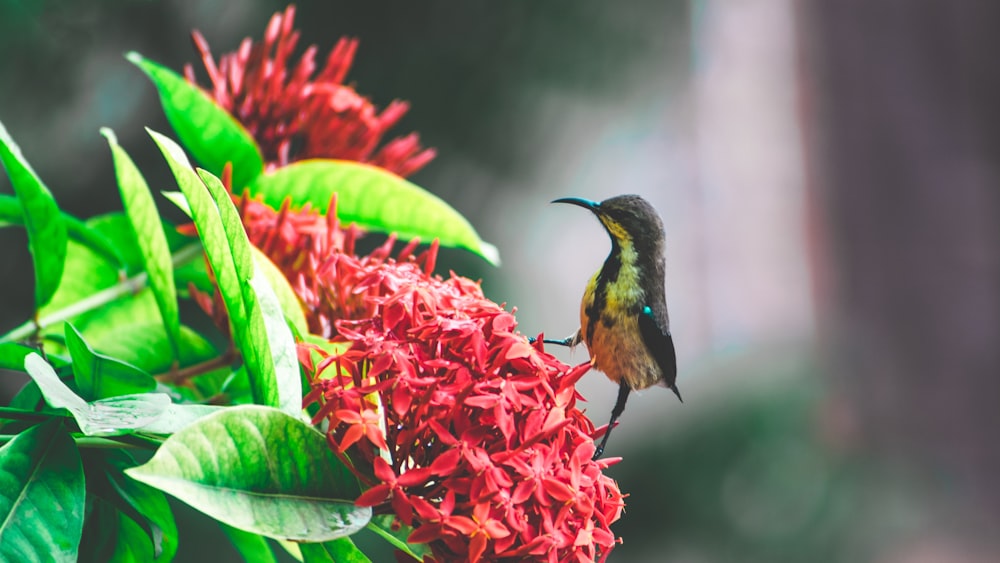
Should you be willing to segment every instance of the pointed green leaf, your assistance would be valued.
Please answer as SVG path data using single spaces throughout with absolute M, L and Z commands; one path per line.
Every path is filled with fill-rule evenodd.
M 94 352 L 72 324 L 66 323 L 65 337 L 67 347 L 73 360 L 75 383 L 81 394 L 87 401 L 150 391 L 156 388 L 156 380 L 147 373 L 138 368 L 113 358 Z
M 275 264 L 261 251 L 256 246 L 250 245 L 251 250 L 256 264 L 273 289 L 287 321 L 301 334 L 308 334 L 308 327 L 302 303 L 297 296 L 285 276 Z M 190 207 L 183 193 L 177 192 L 163 192 L 164 196 L 182 210 L 190 217 L 191 213 Z
M 67 251 L 67 228 L 54 198 L 51 193 L 24 158 L 19 148 L 10 136 L 4 126 L 0 122 L 0 160 L 6 170 L 21 205 L 35 271 L 35 296 L 36 308 L 40 308 L 50 301 L 58 286 L 63 273 L 63 267 Z
M 133 228 L 128 218 L 124 212 L 112 212 L 88 218 L 85 223 L 86 227 L 105 237 L 117 250 L 122 257 L 130 274 L 134 274 L 145 271 L 141 249 L 139 245 Z M 160 228 L 163 232 L 170 252 L 177 252 L 191 246 L 192 238 L 177 232 L 176 227 L 168 222 L 161 220 Z
M 164 561 L 168 559 L 156 559 L 152 551 L 148 534 L 137 522 L 119 511 L 118 516 L 118 527 L 115 548 L 107 560 L 117 563 L 145 563 L 160 560 Z
M 294 338 L 288 326 L 278 297 L 264 274 L 263 269 L 254 258 L 253 247 L 249 240 L 231 196 L 218 178 L 199 168 L 198 173 L 218 207 L 224 230 L 232 248 L 234 261 L 239 278 L 243 281 L 241 285 L 249 319 L 249 329 L 254 342 L 259 342 L 262 336 L 268 344 L 260 350 L 270 352 L 270 357 L 262 360 L 273 362 L 279 399 L 279 408 L 293 415 L 302 411 L 302 391 L 300 373 Z M 249 306 L 254 300 L 259 307 Z
M 398 176 L 375 166 L 350 161 L 324 160 L 317 159 L 297 162 L 258 177 L 247 187 L 254 197 L 263 197 L 264 201 L 276 209 L 288 198 L 295 209 L 308 204 L 314 209 L 326 212 L 335 193 L 337 215 L 343 223 L 356 223 L 363 228 L 396 233 L 403 239 L 419 238 L 428 242 L 436 238 L 442 246 L 465 248 L 481 256 L 494 265 L 499 265 L 499 253 L 495 246 L 483 241 L 469 222 L 453 208 L 435 195 Z
M 35 427 L 19 435 L 0 449 L 0 561 L 42 561 L 73 562 L 77 560 L 77 552 L 83 529 L 85 498 L 85 482 L 79 452 L 59 420 L 55 420 Z
M 86 246 L 120 269 L 124 269 L 124 262 L 117 248 L 101 233 L 90 227 L 87 223 L 68 214 L 62 212 L 63 221 L 66 225 L 69 239 Z M 6 194 L 0 194 L 0 227 L 9 226 L 25 226 L 21 205 L 17 198 Z
M 88 403 L 78 396 L 64 383 L 60 380 L 51 366 L 37 354 L 29 354 L 25 360 L 25 369 L 36 383 L 47 403 L 54 408 L 64 408 L 70 412 L 85 435 L 92 436 L 118 435 L 128 433 L 153 422 L 163 413 L 170 404 L 170 400 L 167 395 L 159 393 L 147 393 L 139 395 L 128 395 L 104 399 Z
M 191 209 L 191 213 L 202 240 L 204 249 L 217 280 L 217 284 L 233 328 L 233 338 L 242 355 L 248 371 L 254 399 L 258 404 L 277 406 L 281 404 L 275 373 L 275 368 L 260 315 L 251 313 L 257 307 L 256 302 L 247 303 L 244 286 L 252 276 L 252 255 L 247 248 L 232 248 L 219 208 L 199 176 L 191 167 L 181 148 L 170 139 L 154 131 L 148 130 L 166 159 Z
M 94 350 L 104 355 L 134 366 L 148 373 L 157 374 L 169 371 L 175 357 L 162 323 L 156 322 L 141 322 L 121 325 L 115 331 L 99 331 L 98 337 L 88 337 L 88 341 Z M 182 325 L 180 332 L 180 354 L 178 358 L 180 367 L 188 366 L 207 361 L 218 356 L 219 353 L 211 343 L 195 331 Z
M 293 415 L 302 411 L 302 383 L 295 342 L 291 331 L 285 320 L 284 314 L 273 289 L 255 264 L 254 273 L 248 283 L 244 285 L 245 298 L 248 303 L 253 303 L 249 329 L 252 341 L 256 343 L 263 341 L 267 342 L 267 347 L 260 346 L 261 350 L 270 352 L 272 356 L 261 360 L 274 366 L 273 376 L 278 396 L 278 408 Z
M 251 246 L 256 266 L 274 292 L 281 310 L 286 320 L 301 334 L 308 334 L 309 330 L 302 303 L 287 279 L 278 267 L 260 250 L 255 246 Z
M 277 563 L 273 550 L 266 539 L 260 535 L 247 532 L 219 522 L 219 524 L 223 531 L 243 558 L 246 563 Z
M 141 252 L 144 268 L 149 277 L 149 283 L 163 320 L 175 357 L 180 356 L 180 320 L 170 251 L 159 214 L 151 193 L 145 180 L 126 151 L 119 145 L 113 131 L 104 127 L 101 132 L 106 138 L 112 151 L 117 180 L 125 210 Z
M 242 355 L 248 370 L 255 403 L 275 406 L 279 405 L 277 384 L 275 380 L 273 361 L 268 361 L 271 351 L 264 349 L 268 344 L 266 338 L 255 338 L 251 331 L 249 311 L 253 310 L 255 303 L 246 303 L 242 283 L 250 278 L 245 271 L 245 259 L 241 260 L 239 269 L 236 261 L 242 258 L 242 253 L 235 255 L 228 239 L 218 207 L 198 175 L 191 167 L 182 149 L 170 139 L 152 130 L 147 130 L 159 147 L 191 208 L 191 213 L 213 272 L 233 328 L 233 338 Z M 239 270 L 244 270 L 245 277 L 241 279 Z
M 124 511 L 144 536 L 146 542 L 135 542 L 139 547 L 140 554 L 151 554 L 155 561 L 171 561 L 178 547 L 178 532 L 172 511 L 164 494 L 160 491 L 126 477 L 122 471 L 136 465 L 134 460 L 124 451 L 113 451 L 106 454 L 107 461 L 106 476 L 111 487 L 116 494 L 118 500 L 130 509 Z M 151 557 L 145 556 L 137 561 L 149 561 Z
M 23 369 L 25 356 L 36 352 L 35 349 L 21 344 L 20 343 L 0 343 L 0 369 L 21 371 Z
M 89 449 L 82 452 L 88 495 L 93 507 L 88 510 L 80 556 L 81 561 L 133 561 L 146 562 L 171 560 L 177 551 L 178 535 L 172 511 L 164 493 L 125 476 L 122 470 L 137 465 L 134 458 L 123 450 L 105 449 Z M 107 539 L 101 542 L 101 535 Z
M 330 450 L 323 435 L 307 424 L 277 409 L 252 405 L 227 408 L 188 426 L 167 439 L 148 463 L 126 471 L 129 476 L 167 492 L 219 521 L 243 530 L 269 537 L 302 541 L 327 541 L 351 535 L 366 525 L 372 515 L 369 507 L 355 507 L 352 500 L 358 493 L 357 480 Z
M 371 561 L 362 551 L 358 549 L 349 536 L 322 543 L 303 543 L 298 545 L 303 557 L 303 563 L 371 563 Z
M 75 241 L 68 242 L 63 276 L 56 292 L 48 304 L 40 309 L 39 316 L 43 318 L 59 312 L 98 292 L 112 287 L 120 281 L 119 268 L 94 250 Z M 82 327 L 86 323 L 80 322 L 80 316 L 73 316 L 72 320 Z M 59 333 L 63 330 L 60 325 L 51 328 Z M 89 312 L 82 315 L 88 316 Z
M 297 561 L 302 562 L 303 558 L 299 546 L 303 544 L 286 540 L 282 540 L 273 540 L 280 547 L 286 551 L 291 557 Z
M 219 106 L 202 90 L 171 70 L 132 51 L 126 55 L 127 59 L 146 73 L 158 91 L 165 114 L 184 145 L 202 166 L 219 176 L 227 163 L 233 162 L 233 186 L 244 186 L 263 171 L 263 158 L 252 136 L 226 110 Z

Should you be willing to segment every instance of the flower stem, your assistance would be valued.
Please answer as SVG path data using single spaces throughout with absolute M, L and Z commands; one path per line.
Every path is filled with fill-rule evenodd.
M 0 337 L 0 342 L 14 342 L 24 340 L 46 328 L 63 322 L 80 314 L 85 313 L 111 302 L 125 295 L 138 292 L 146 287 L 148 282 L 148 273 L 142 272 L 113 286 L 98 292 L 40 319 L 30 320 L 6 334 Z M 174 267 L 185 264 L 201 254 L 201 243 L 185 246 L 172 256 L 172 260 Z

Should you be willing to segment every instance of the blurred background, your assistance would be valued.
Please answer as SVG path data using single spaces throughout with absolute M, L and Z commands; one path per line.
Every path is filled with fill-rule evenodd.
M 412 179 L 457 207 L 502 254 L 498 270 L 461 251 L 447 252 L 438 267 L 482 280 L 487 296 L 516 308 L 522 332 L 560 337 L 575 331 L 583 286 L 611 247 L 594 217 L 576 208 L 547 205 L 555 197 L 605 198 L 630 191 L 650 199 L 665 220 L 668 242 L 667 291 L 685 404 L 660 387 L 633 396 L 607 453 L 625 460 L 609 471 L 629 495 L 626 514 L 614 529 L 625 541 L 609 558 L 615 562 L 983 562 L 1000 560 L 1000 408 L 1000 192 L 996 189 L 1000 148 L 1000 3 L 969 0 L 617 0 L 300 2 L 296 21 L 304 40 L 325 54 L 342 34 L 362 41 L 349 81 L 382 108 L 396 97 L 413 103 L 396 134 L 415 132 L 440 155 Z M 0 0 L 0 118 L 64 209 L 80 218 L 120 209 L 108 150 L 97 128 L 111 126 L 157 190 L 170 187 L 170 176 L 142 127 L 169 131 L 151 84 L 121 56 L 131 49 L 177 69 L 197 59 L 188 32 L 201 29 L 217 55 L 234 49 L 244 36 L 260 37 L 270 15 L 286 6 L 276 1 Z M 31 316 L 31 264 L 23 229 L 0 229 L 0 334 Z M 179 507 L 184 516 L 179 562 L 206 557 L 205 542 L 226 542 L 198 514 Z M 617 388 L 594 372 L 580 386 L 596 424 L 607 419 Z M 570 364 L 587 359 L 583 349 L 556 353 Z M 4 175 L 0 191 L 12 192 Z

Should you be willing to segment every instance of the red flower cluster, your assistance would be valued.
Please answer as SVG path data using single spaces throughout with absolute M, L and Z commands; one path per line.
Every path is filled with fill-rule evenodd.
M 405 177 L 414 173 L 435 157 L 435 150 L 421 147 L 415 133 L 391 141 L 378 148 L 385 133 L 401 119 L 409 107 L 406 102 L 395 100 L 379 114 L 371 102 L 343 83 L 357 48 L 357 39 L 341 38 L 329 55 L 323 68 L 314 77 L 317 67 L 315 46 L 308 47 L 293 69 L 289 60 L 298 42 L 299 32 L 293 29 L 295 6 L 289 6 L 284 13 L 276 13 L 269 22 L 263 41 L 255 44 L 247 37 L 237 51 L 224 55 L 215 63 L 206 40 L 198 31 L 192 33 L 212 85 L 210 94 L 246 128 L 256 140 L 269 167 L 283 166 L 295 160 L 314 158 L 330 158 L 370 163 Z M 190 82 L 195 82 L 193 66 L 186 65 L 185 74 Z
M 409 541 L 429 544 L 437 562 L 498 560 L 603 561 L 617 542 L 609 527 L 620 517 L 624 503 L 616 483 L 602 472 L 613 460 L 593 460 L 595 428 L 577 407 L 576 383 L 590 366 L 569 367 L 515 333 L 515 316 L 484 297 L 477 283 L 453 274 L 446 280 L 432 274 L 438 246 L 414 258 L 415 240 L 392 259 L 393 237 L 366 257 L 354 255 L 359 229 L 339 226 L 333 201 L 326 217 L 308 209 L 276 211 L 245 196 L 238 203 L 249 239 L 280 267 L 305 306 L 310 332 L 346 344 L 339 354 L 301 343 L 299 360 L 312 378 L 312 389 L 303 402 L 320 406 L 315 422 L 328 421 L 330 445 L 369 487 L 357 502 L 391 514 L 414 529 Z M 370 103 L 342 83 L 356 48 L 356 41 L 342 38 L 315 79 L 315 47 L 309 47 L 293 71 L 286 68 L 299 36 L 292 28 L 293 7 L 273 17 L 261 44 L 245 40 L 237 52 L 222 57 L 216 67 L 205 41 L 196 31 L 194 38 L 212 82 L 214 98 L 253 133 L 271 168 L 300 159 L 322 157 L 368 162 L 406 176 L 433 159 L 434 152 L 420 147 L 415 134 L 378 147 L 384 133 L 408 108 L 398 101 L 378 115 Z M 194 294 L 224 330 L 228 323 L 219 297 Z
M 620 517 L 624 502 L 616 483 L 601 472 L 613 461 L 594 460 L 593 425 L 576 406 L 575 382 L 590 368 L 586 363 L 572 369 L 515 333 L 515 316 L 484 297 L 477 283 L 455 275 L 445 280 L 432 275 L 436 246 L 413 260 L 406 249 L 397 260 L 388 259 L 389 244 L 366 258 L 334 253 L 320 266 L 314 292 L 360 298 L 368 318 L 336 321 L 339 339 L 351 343 L 349 350 L 333 356 L 305 344 L 300 350 L 300 360 L 313 377 L 312 391 L 304 401 L 322 405 L 314 421 L 328 419 L 330 445 L 341 454 L 349 449 L 359 477 L 372 485 L 356 502 L 394 512 L 404 524 L 415 526 L 410 542 L 429 543 L 438 561 L 522 560 L 589 561 L 606 558 L 616 541 L 608 526 Z M 373 467 L 375 481 L 365 472 L 364 467 Z

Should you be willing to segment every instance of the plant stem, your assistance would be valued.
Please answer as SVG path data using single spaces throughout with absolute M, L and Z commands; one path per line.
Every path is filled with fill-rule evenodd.
M 0 419 L 9 420 L 17 420 L 35 422 L 43 422 L 55 416 L 63 416 L 55 413 L 45 413 L 8 407 L 0 407 Z
M 164 374 L 159 374 L 154 377 L 159 381 L 165 383 L 170 383 L 176 385 L 181 385 L 191 378 L 216 369 L 230 365 L 235 360 L 235 352 L 231 349 L 219 356 L 185 368 L 177 370 L 172 370 Z
M 0 338 L 0 342 L 19 341 L 23 340 L 50 326 L 56 325 L 83 313 L 90 311 L 113 301 L 125 295 L 138 292 L 146 287 L 148 282 L 148 274 L 143 272 L 125 280 L 112 287 L 102 290 L 38 320 L 31 320 L 16 328 Z M 185 246 L 172 256 L 172 262 L 174 267 L 182 265 L 197 257 L 201 252 L 201 243 Z

